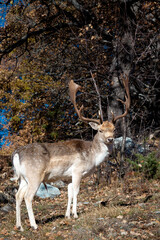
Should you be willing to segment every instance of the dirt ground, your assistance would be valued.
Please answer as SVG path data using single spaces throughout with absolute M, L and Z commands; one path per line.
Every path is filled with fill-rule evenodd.
M 72 218 L 69 220 L 64 217 L 67 204 L 67 185 L 60 189 L 61 195 L 53 199 L 41 199 L 37 197 L 34 198 L 33 207 L 38 226 L 38 230 L 34 230 L 30 228 L 26 209 L 24 202 L 22 205 L 22 223 L 24 228 L 24 232 L 19 232 L 15 226 L 15 201 L 14 196 L 16 191 L 17 185 L 16 183 L 10 181 L 12 174 L 11 165 L 8 157 L 0 156 L 0 193 L 5 199 L 0 198 L 0 240 L 29 239 L 56 239 L 54 240 L 72 239 L 83 240 L 124 239 L 128 240 L 133 239 L 160 239 L 160 182 L 154 180 L 148 181 L 138 174 L 129 171 L 121 182 L 116 178 L 112 178 L 111 184 L 106 184 L 106 180 L 102 177 L 99 185 L 96 185 L 94 175 L 83 180 L 82 179 L 81 188 L 78 198 L 78 210 L 79 218 L 75 220 Z

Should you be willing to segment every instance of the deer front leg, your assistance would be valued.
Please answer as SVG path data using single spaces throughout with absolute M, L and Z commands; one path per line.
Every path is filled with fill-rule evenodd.
M 71 205 L 73 198 L 73 189 L 72 184 L 71 182 L 68 186 L 68 199 L 67 210 L 65 216 L 65 217 L 70 218 L 70 213 Z
M 73 204 L 72 213 L 74 217 L 74 218 L 78 218 L 77 211 L 77 196 L 79 192 L 81 178 L 81 174 L 77 173 L 78 174 L 73 174 L 72 179 L 73 196 Z

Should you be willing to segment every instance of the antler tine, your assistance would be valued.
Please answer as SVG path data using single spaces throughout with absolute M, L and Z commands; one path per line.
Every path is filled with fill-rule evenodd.
M 123 84 L 126 92 L 125 99 L 125 103 L 123 100 L 119 99 L 116 99 L 119 101 L 123 104 L 125 105 L 125 112 L 123 114 L 116 117 L 115 118 L 113 112 L 112 115 L 112 122 L 114 123 L 119 119 L 125 117 L 128 113 L 130 106 L 130 102 L 131 102 L 130 98 L 129 85 L 129 78 L 127 75 L 126 78 L 122 77 Z
M 76 113 L 77 111 L 78 116 L 82 121 L 87 122 L 92 122 L 100 124 L 100 121 L 97 119 L 93 119 L 87 118 L 83 116 L 82 115 L 82 111 L 84 108 L 83 104 L 80 108 L 79 110 L 77 107 L 76 98 L 76 94 L 80 89 L 81 91 L 82 87 L 74 82 L 72 79 L 69 83 L 69 93 L 71 100 L 72 104 L 73 103 Z

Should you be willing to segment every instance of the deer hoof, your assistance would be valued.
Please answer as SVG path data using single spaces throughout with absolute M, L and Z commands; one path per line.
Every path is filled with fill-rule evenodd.
M 35 225 L 30 227 L 33 229 L 36 230 L 38 227 L 39 226 Z
M 74 214 L 74 218 L 77 219 L 78 217 L 78 215 L 76 214 Z
M 16 226 L 16 227 L 19 231 L 23 232 L 24 230 L 22 226 Z

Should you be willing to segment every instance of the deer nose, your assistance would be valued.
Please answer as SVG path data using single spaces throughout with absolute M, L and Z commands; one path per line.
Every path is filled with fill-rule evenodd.
M 108 138 L 108 142 L 111 143 L 113 142 L 113 138 Z

